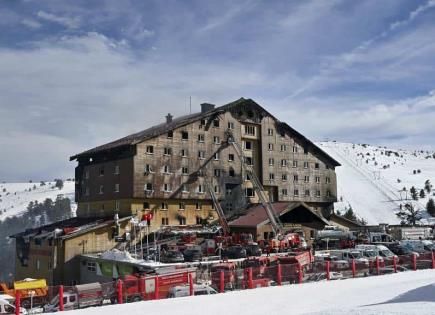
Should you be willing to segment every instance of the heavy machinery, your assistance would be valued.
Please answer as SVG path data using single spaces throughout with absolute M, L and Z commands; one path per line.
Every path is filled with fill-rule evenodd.
M 11 288 L 5 283 L 0 283 L 0 292 L 7 295 L 14 297 L 17 291 L 20 291 L 21 300 L 21 304 L 24 308 L 28 308 L 31 306 L 40 306 L 44 303 L 47 296 L 48 292 L 47 284 L 45 279 L 29 279 L 31 278 L 20 281 L 13 282 L 13 286 Z

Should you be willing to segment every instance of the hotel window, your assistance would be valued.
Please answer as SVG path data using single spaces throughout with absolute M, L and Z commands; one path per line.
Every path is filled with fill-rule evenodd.
M 245 160 L 246 164 L 252 166 L 253 164 L 253 158 L 251 157 L 245 157 Z
M 184 217 L 180 217 L 178 218 L 179 222 L 179 225 L 186 225 L 186 218 Z
M 168 131 L 167 136 L 167 138 L 173 138 L 173 131 L 171 130 L 172 131 Z
M 326 177 L 325 180 L 327 184 L 331 183 L 330 177 Z
M 182 140 L 188 140 L 189 139 L 188 132 L 187 131 L 183 131 L 181 132 L 182 138 Z
M 287 165 L 287 160 L 283 159 L 282 161 L 281 159 L 281 165 L 282 167 L 286 167 Z
M 285 144 L 281 144 L 281 151 L 284 152 L 288 149 L 287 148 Z
M 196 217 L 196 223 L 197 225 L 201 225 L 202 224 L 202 220 L 201 217 L 197 216 Z
M 99 194 L 103 194 L 104 192 L 104 186 L 102 185 L 100 185 L 99 190 Z
M 293 168 L 297 168 L 298 164 L 298 161 L 294 160 L 293 163 Z
M 306 147 L 304 147 L 304 154 L 306 154 L 306 156 L 309 152 L 308 153 L 308 148 Z
M 169 218 L 165 217 L 166 218 L 162 218 L 162 225 L 169 225 Z
M 274 165 L 274 159 L 273 158 L 269 158 L 269 165 L 272 166 Z
M 309 182 L 309 176 L 305 175 L 307 176 L 304 176 L 304 182 L 307 183 Z
M 281 193 L 283 196 L 287 196 L 288 194 L 288 190 L 286 189 L 282 189 Z
M 319 163 L 315 163 L 315 169 L 319 169 L 320 168 L 320 164 Z
M 244 141 L 244 149 L 247 150 L 252 150 L 252 142 L 250 141 Z
M 150 205 L 149 202 L 144 202 L 143 205 L 143 209 L 145 210 L 149 210 L 150 209 Z
M 120 210 L 120 201 L 116 201 L 115 204 L 115 210 L 118 211 Z
M 328 190 L 326 193 L 326 197 L 331 197 L 331 192 Z
M 245 176 L 245 181 L 250 181 L 251 179 L 251 177 L 249 173 L 246 173 Z
M 299 191 L 300 190 L 296 189 L 294 191 L 294 196 L 297 197 L 299 196 Z
M 145 174 L 154 173 L 152 165 L 148 164 L 145 165 L 145 170 L 144 172 Z
M 164 192 L 171 192 L 172 190 L 171 184 L 165 183 L 164 182 L 163 188 Z
M 182 175 L 188 175 L 189 174 L 188 167 L 182 167 Z
M 172 149 L 168 147 L 165 147 L 164 150 L 164 155 L 168 156 L 172 154 Z
M 287 175 L 288 174 L 282 174 L 282 181 L 287 181 L 287 177 L 288 179 Z
M 298 175 L 294 175 L 294 179 L 293 180 L 294 182 L 298 182 Z
M 99 174 L 100 176 L 104 176 L 104 167 L 100 167 L 99 170 Z
M 318 199 L 321 195 L 321 194 L 320 190 L 317 190 L 316 193 L 316 197 L 318 197 Z
M 315 177 L 315 182 L 318 183 L 320 183 L 320 177 L 318 176 Z
M 213 159 L 215 160 L 219 160 L 219 152 L 215 152 L 213 155 Z
M 232 122 L 228 122 L 228 129 L 234 129 L 234 123 Z
M 119 165 L 116 165 L 114 169 L 114 173 L 115 175 L 119 175 L 120 173 L 120 169 Z
M 214 144 L 220 144 L 221 143 L 220 138 L 219 136 L 214 136 L 213 139 Z
M 310 191 L 309 190 L 305 190 L 305 196 L 310 196 Z
M 231 177 L 235 177 L 235 171 L 231 166 L 229 169 L 229 176 Z
M 274 173 L 269 173 L 269 180 L 274 180 L 275 178 Z
M 170 168 L 170 166 L 169 165 L 165 165 L 163 169 L 163 173 L 166 174 L 170 174 L 171 173 Z
M 269 136 L 273 136 L 274 132 L 273 133 L 273 129 L 269 128 L 268 129 L 268 134 Z
M 246 135 L 250 135 L 255 136 L 255 126 L 249 125 L 245 125 L 245 133 Z
M 204 134 L 198 134 L 198 142 L 204 142 L 205 138 Z
M 228 161 L 230 162 L 234 161 L 234 157 L 235 159 L 234 154 L 229 154 L 228 157 Z
M 181 149 L 181 151 L 180 152 L 182 157 L 187 157 L 188 155 L 188 150 L 186 149 Z
M 187 184 L 183 184 L 182 187 L 182 192 L 184 193 L 188 193 L 189 191 L 188 192 L 188 188 Z
M 149 192 L 153 191 L 153 184 L 151 183 L 146 183 L 144 186 L 144 190 Z
M 226 204 L 226 210 L 228 211 L 232 211 L 233 209 L 233 207 L 232 202 L 231 204 L 230 202 Z
M 245 188 L 245 197 L 246 197 L 250 198 L 255 197 L 255 192 L 253 188 Z
M 149 154 L 153 154 L 154 152 L 154 146 L 150 145 L 146 146 L 146 153 Z
M 91 261 L 87 261 L 87 271 L 94 272 L 96 272 L 96 262 Z
M 180 202 L 179 205 L 179 210 L 185 210 L 185 203 L 184 202 Z
M 220 177 L 221 175 L 221 170 L 219 169 L 214 169 L 214 176 L 216 177 Z
M 160 206 L 161 210 L 168 210 L 168 204 L 166 202 L 162 202 Z
M 90 195 L 90 189 L 91 188 L 87 187 L 85 189 L 85 195 L 88 196 Z
M 219 128 L 220 124 L 220 121 L 218 119 L 214 119 L 216 120 L 213 120 L 213 127 L 218 128 Z
M 199 202 L 197 202 L 195 206 L 196 206 L 196 210 L 202 210 L 202 204 Z
M 119 192 L 119 184 L 115 184 L 114 188 L 114 192 L 117 193 Z
M 205 151 L 198 151 L 198 158 L 201 159 L 205 159 Z
M 273 151 L 273 144 L 271 143 L 268 144 L 268 149 L 269 151 Z
M 215 185 L 214 188 L 214 192 L 218 194 L 220 193 L 220 186 L 219 185 Z
M 308 162 L 304 162 L 304 168 L 308 168 L 309 167 L 309 163 Z
M 197 191 L 199 193 L 204 193 L 204 186 L 200 184 L 199 186 L 198 184 Z
M 293 153 L 297 153 L 298 151 L 298 147 L 297 146 L 293 146 Z

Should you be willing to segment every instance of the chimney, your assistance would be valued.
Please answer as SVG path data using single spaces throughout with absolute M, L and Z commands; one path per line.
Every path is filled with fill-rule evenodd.
M 201 106 L 201 113 L 204 113 L 212 110 L 216 107 L 215 106 L 214 104 L 206 103 L 202 103 Z
M 165 116 L 166 118 L 166 123 L 168 124 L 172 122 L 173 117 L 169 112 L 167 116 Z

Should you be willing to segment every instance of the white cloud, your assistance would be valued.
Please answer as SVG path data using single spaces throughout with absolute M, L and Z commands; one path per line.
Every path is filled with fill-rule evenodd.
M 21 25 L 22 24 L 26 26 L 31 28 L 36 29 L 41 27 L 41 24 L 38 22 L 32 19 L 24 19 L 21 21 Z
M 79 27 L 80 25 L 80 18 L 76 17 L 73 17 L 59 16 L 43 11 L 38 11 L 37 16 L 38 18 L 51 22 L 57 23 L 71 29 L 75 29 Z
M 414 10 L 409 13 L 408 18 L 403 20 L 394 22 L 395 23 L 390 24 L 390 30 L 394 30 L 398 28 L 406 25 L 411 22 L 426 11 L 430 9 L 435 6 L 435 0 L 430 0 L 425 3 L 426 4 L 421 5 Z

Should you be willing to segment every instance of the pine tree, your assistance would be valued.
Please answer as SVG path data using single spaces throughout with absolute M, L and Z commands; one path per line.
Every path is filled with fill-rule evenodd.
M 419 196 L 421 197 L 419 198 L 423 198 L 422 199 L 426 197 L 426 195 L 424 189 L 421 189 L 420 192 Z
M 55 182 L 55 187 L 59 189 L 60 190 L 63 188 L 64 184 L 62 180 L 60 179 L 56 179 Z
M 422 219 L 421 215 L 420 210 L 415 209 L 415 207 L 410 203 L 406 203 L 403 208 L 403 209 L 396 213 L 397 217 L 400 219 L 402 224 L 409 224 L 414 226 L 418 222 Z
M 413 200 L 418 200 L 418 194 L 416 189 L 413 185 L 410 190 L 411 196 Z
M 433 199 L 431 198 L 430 198 L 427 203 L 426 208 L 428 213 L 433 217 L 435 217 L 435 203 Z
M 425 184 L 425 188 L 424 188 L 429 195 L 432 189 L 432 183 L 431 185 L 430 180 L 426 180 Z
M 344 217 L 349 220 L 356 222 L 357 222 L 357 218 L 353 211 L 352 207 L 351 207 L 344 213 L 343 217 Z

